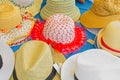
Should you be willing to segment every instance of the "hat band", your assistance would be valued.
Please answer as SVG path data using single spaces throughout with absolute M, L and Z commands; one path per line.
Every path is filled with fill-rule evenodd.
M 56 72 L 56 71 L 54 67 L 53 67 L 51 72 L 50 75 L 44 80 L 53 80 L 54 76 L 55 78 Z M 18 80 L 15 69 L 14 68 L 13 74 L 13 78 L 14 80 Z
M 3 63 L 1 55 L 0 56 L 0 70 L 2 67 Z
M 74 80 L 79 80 L 75 74 L 74 75 Z
M 120 50 L 117 50 L 110 47 L 103 41 L 103 38 L 101 38 L 101 44 L 106 48 L 110 50 L 115 52 L 120 53 Z

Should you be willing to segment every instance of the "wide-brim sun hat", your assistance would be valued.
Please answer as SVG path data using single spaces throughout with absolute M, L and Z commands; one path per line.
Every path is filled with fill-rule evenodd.
M 57 63 L 57 64 L 61 63 L 62 64 L 66 59 L 62 54 L 55 50 L 51 50 L 53 49 L 46 43 L 42 41 L 34 40 L 30 40 L 32 41 L 29 41 L 24 44 L 20 47 L 20 49 L 15 52 L 15 61 L 16 59 L 15 66 L 15 70 L 14 70 L 12 78 L 9 80 L 16 80 L 16 77 L 19 80 L 61 80 L 59 75 L 56 70 L 53 66 L 53 64 Z
M 12 50 L 6 43 L 2 42 L 0 42 L 0 80 L 9 80 L 11 75 L 12 75 L 12 74 L 14 67 L 15 60 L 14 59 L 14 54 Z
M 20 9 L 19 8 L 15 6 L 10 4 L 11 3 L 3 3 L 1 4 L 0 5 L 0 10 L 1 8 L 0 12 L 1 16 L 0 14 L 0 41 L 2 41 L 10 45 L 10 46 L 18 44 L 22 42 L 26 41 L 29 36 L 31 30 L 34 24 L 34 19 L 31 14 L 30 14 L 27 12 L 26 12 L 23 14 L 20 13 Z
M 43 20 L 48 20 L 46 19 L 52 15 L 56 14 L 57 13 L 62 13 L 67 15 L 72 18 L 75 22 L 78 21 L 79 17 L 80 19 L 80 12 L 79 8 L 75 5 L 75 0 L 47 0 L 47 1 L 46 5 L 42 8 L 40 12 L 40 16 L 41 16 Z
M 41 40 L 46 42 L 51 45 L 51 46 L 65 55 L 70 54 L 68 53 L 76 51 L 78 50 L 83 46 L 86 41 L 86 36 L 84 28 L 81 27 L 76 25 L 75 24 L 72 19 L 68 16 L 63 14 L 57 14 L 50 16 L 45 23 L 40 23 L 39 21 L 38 25 L 34 25 L 34 26 L 31 32 L 31 38 L 34 40 Z
M 107 27 L 99 31 L 98 35 L 97 36 L 97 43 L 99 46 L 101 48 L 105 50 L 106 50 L 114 55 L 119 56 L 120 56 L 120 46 L 119 45 L 120 41 L 119 43 L 120 39 L 118 35 L 120 32 L 120 21 L 114 21 L 110 23 L 106 26 Z
M 120 58 L 117 57 L 104 50 L 98 49 L 92 49 L 85 51 L 72 56 L 66 60 L 62 66 L 61 73 L 61 80 L 119 80 L 120 78 L 119 73 L 120 75 L 120 67 L 119 69 L 120 65 Z
M 120 19 L 119 16 L 120 18 L 120 13 L 119 0 L 109 0 L 111 1 L 105 0 L 107 1 L 101 0 L 95 0 L 90 10 L 89 10 L 82 15 L 81 14 L 80 20 L 81 24 L 85 26 L 83 27 L 90 28 L 103 28 L 112 21 L 117 20 L 119 20 Z
M 41 5 L 43 1 L 44 0 L 4 0 L 0 1 L 0 3 L 7 3 L 5 2 L 10 3 L 14 5 L 19 7 L 21 11 L 21 13 L 27 12 L 32 14 L 32 16 L 34 16 L 38 13 L 39 13 L 41 6 Z

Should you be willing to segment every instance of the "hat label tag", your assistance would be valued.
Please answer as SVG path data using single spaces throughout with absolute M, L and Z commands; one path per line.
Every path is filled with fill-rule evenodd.
M 61 75 L 61 71 L 62 63 L 57 63 L 53 64 L 53 66 L 59 75 L 60 73 Z

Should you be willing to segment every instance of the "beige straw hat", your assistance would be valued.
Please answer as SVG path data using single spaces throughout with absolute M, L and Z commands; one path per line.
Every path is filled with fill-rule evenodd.
M 41 17 L 45 20 L 50 16 L 55 14 L 58 13 L 63 13 L 71 17 L 75 22 L 79 19 L 80 15 L 80 11 L 79 11 L 78 7 L 75 6 L 75 0 L 47 0 L 47 3 L 44 7 L 44 9 L 43 7 L 40 13 Z
M 40 10 L 41 5 L 43 1 L 44 0 L 4 0 L 0 1 L 0 3 L 9 2 L 16 6 L 20 7 L 22 13 L 26 12 L 27 10 L 27 12 L 32 14 L 34 17 Z
M 53 63 L 63 63 L 65 61 L 65 57 L 61 54 L 55 51 L 51 50 L 51 47 L 47 44 L 45 42 L 33 40 L 33 41 L 26 42 L 26 43 L 21 46 L 19 50 L 15 53 L 16 55 L 15 71 L 14 70 L 13 77 L 12 76 L 11 80 L 16 80 L 15 75 L 16 72 L 16 75 L 18 79 L 19 80 L 61 80 L 59 74 L 58 74 L 53 66 Z
M 106 50 L 114 55 L 119 56 L 120 58 L 120 34 L 119 36 L 120 32 L 120 21 L 114 21 L 110 23 L 105 27 L 105 28 L 99 31 L 97 38 L 97 42 L 100 47 L 101 48 Z
M 110 23 L 112 21 L 120 19 L 120 0 L 94 0 L 94 2 L 90 10 L 86 12 L 82 15 L 81 14 L 80 20 L 81 24 L 85 26 L 87 28 L 101 28 L 106 27 L 106 25 Z
M 24 40 L 26 40 L 29 35 L 32 28 L 34 24 L 34 18 L 30 15 L 32 14 L 27 13 L 27 12 L 23 14 L 20 13 L 20 9 L 19 8 L 15 6 L 10 4 L 11 3 L 3 3 L 1 4 L 0 5 L 0 41 L 6 42 L 7 44 L 12 45 L 14 44 L 15 45 L 19 43 L 24 42 Z

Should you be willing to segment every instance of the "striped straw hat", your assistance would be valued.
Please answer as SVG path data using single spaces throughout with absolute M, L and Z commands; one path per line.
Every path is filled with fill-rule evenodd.
M 58 13 L 63 13 L 69 16 L 75 21 L 77 21 L 78 20 L 80 16 L 80 12 L 78 8 L 78 7 L 75 6 L 75 0 L 47 0 L 47 4 L 45 6 L 41 11 L 40 13 L 41 17 L 45 20 L 51 15 Z
M 27 10 L 27 12 L 32 14 L 34 17 L 40 10 L 41 5 L 43 1 L 44 0 L 1 0 L 3 1 L 0 0 L 0 4 L 1 3 L 9 2 L 16 6 L 20 7 L 22 13 L 26 12 Z

